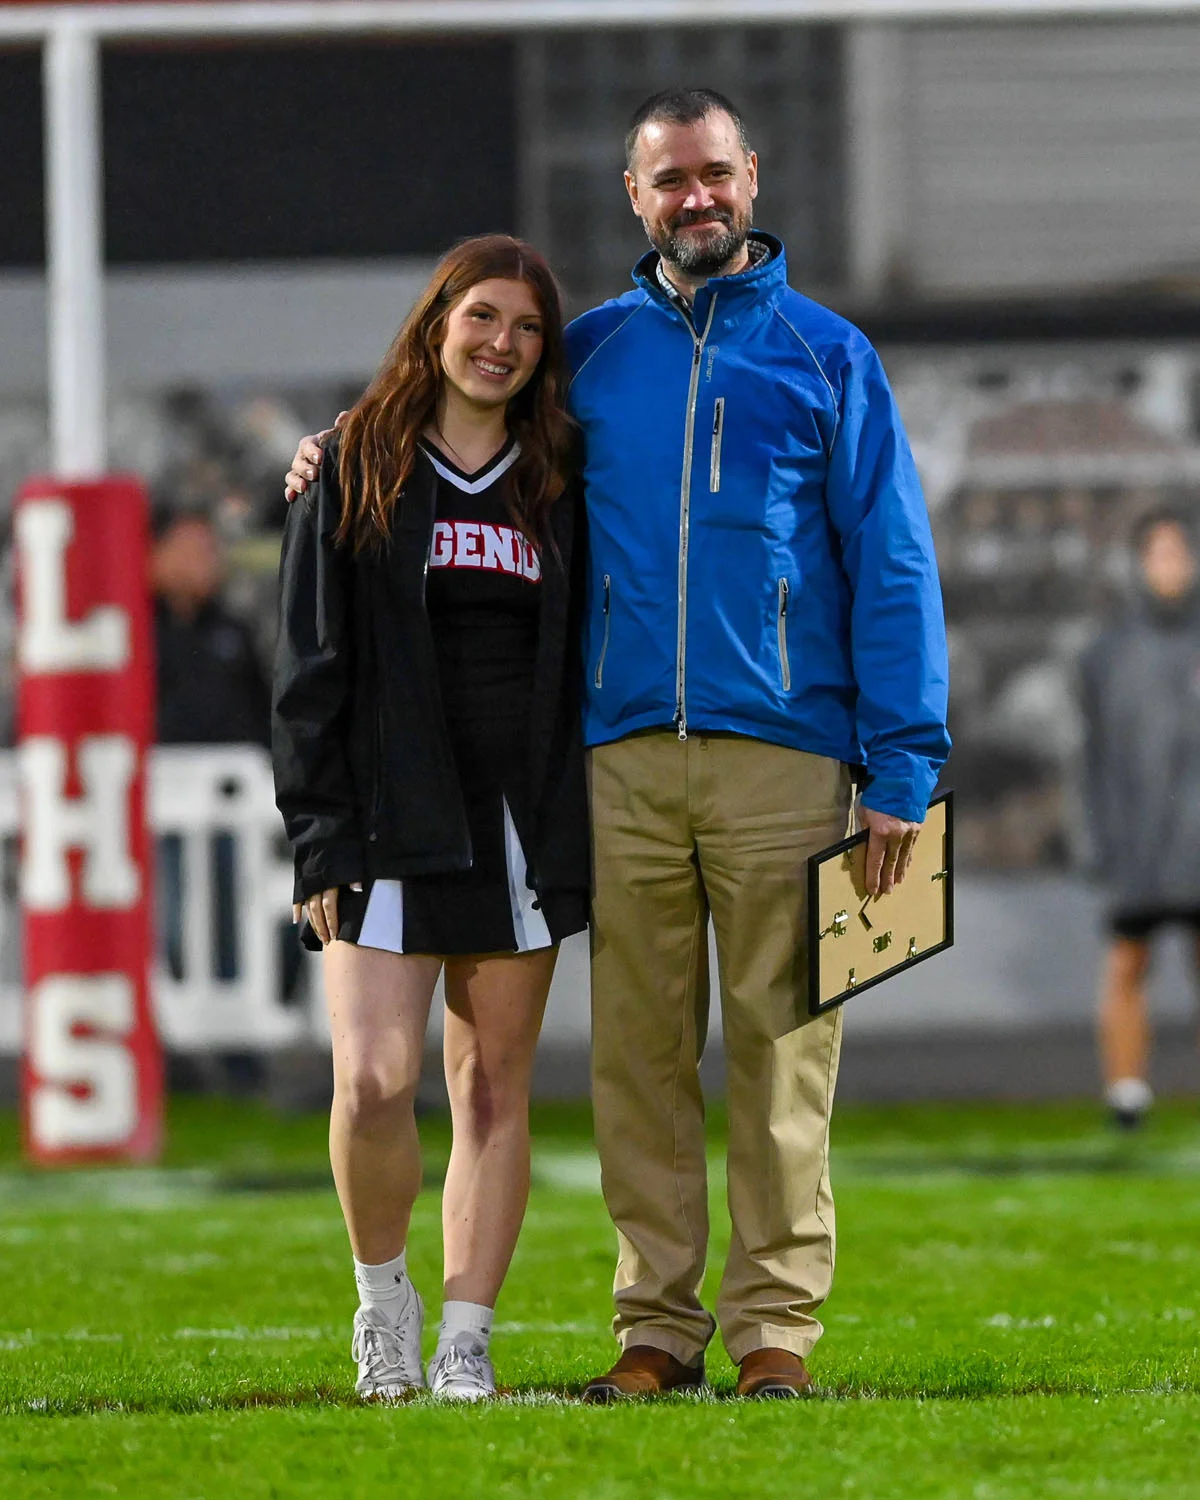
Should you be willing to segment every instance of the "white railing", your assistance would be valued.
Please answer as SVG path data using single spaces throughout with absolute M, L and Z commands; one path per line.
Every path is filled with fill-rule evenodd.
M 174 973 L 164 964 L 163 939 L 168 912 L 156 911 L 158 934 L 151 992 L 161 1037 L 175 1051 L 199 1051 L 215 1047 L 268 1049 L 328 1039 L 318 966 L 303 959 L 293 1001 L 283 999 L 285 946 L 294 941 L 289 929 L 293 870 L 275 803 L 270 758 L 259 747 L 234 745 L 206 748 L 155 747 L 149 765 L 149 820 L 154 839 L 176 841 L 181 892 Z M 16 846 L 19 817 L 16 757 L 0 752 L 0 841 L 4 841 L 3 892 L 0 901 L 0 1054 L 20 1051 L 22 1004 Z M 221 977 L 214 923 L 218 908 L 214 842 L 222 837 L 229 889 L 222 904 L 233 914 L 225 945 L 232 944 L 232 977 Z

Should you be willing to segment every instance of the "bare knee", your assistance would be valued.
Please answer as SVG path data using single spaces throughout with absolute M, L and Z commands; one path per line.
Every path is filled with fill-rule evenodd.
M 529 1094 L 527 1069 L 510 1064 L 486 1066 L 477 1052 L 471 1052 L 447 1070 L 447 1083 L 451 1098 L 456 1129 L 469 1131 L 474 1138 L 484 1140 L 513 1126 L 527 1123 Z
M 1112 944 L 1109 960 L 1109 972 L 1114 991 L 1114 998 L 1128 1002 L 1136 1002 L 1140 997 L 1138 992 L 1146 977 L 1149 968 L 1150 952 L 1148 942 L 1129 938 L 1117 938 Z
M 390 1070 L 367 1064 L 347 1069 L 336 1078 L 335 1097 L 338 1108 L 355 1134 L 370 1134 L 392 1130 L 413 1116 L 418 1078 L 403 1071 Z

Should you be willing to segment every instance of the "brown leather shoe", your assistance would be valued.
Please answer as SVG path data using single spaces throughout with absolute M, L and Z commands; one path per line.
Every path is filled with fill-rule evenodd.
M 587 1403 L 606 1404 L 617 1399 L 639 1396 L 656 1396 L 675 1390 L 703 1388 L 705 1381 L 703 1361 L 697 1366 L 685 1365 L 668 1352 L 651 1346 L 634 1345 L 625 1349 L 612 1369 L 588 1382 L 582 1393 L 582 1400 Z
M 793 1399 L 812 1395 L 814 1390 L 813 1382 L 802 1358 L 786 1349 L 767 1347 L 752 1351 L 744 1357 L 740 1364 L 736 1392 L 738 1396 L 763 1399 Z

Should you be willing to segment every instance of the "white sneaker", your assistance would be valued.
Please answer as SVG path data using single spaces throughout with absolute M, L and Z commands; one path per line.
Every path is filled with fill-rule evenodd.
M 431 1360 L 428 1371 L 428 1384 L 432 1395 L 437 1399 L 472 1402 L 489 1398 L 496 1394 L 494 1370 L 484 1344 L 471 1332 L 461 1332 Z
M 397 1317 L 393 1318 L 379 1308 L 366 1306 L 359 1308 L 355 1314 L 351 1352 L 358 1365 L 357 1394 L 364 1400 L 394 1400 L 425 1388 L 421 1359 L 421 1336 L 423 1324 L 423 1303 L 415 1288 L 409 1283 L 408 1294 Z
M 1123 1077 L 1106 1086 L 1105 1097 L 1114 1124 L 1123 1129 L 1129 1130 L 1136 1129 L 1143 1121 L 1155 1101 L 1153 1093 L 1146 1080 L 1134 1077 Z

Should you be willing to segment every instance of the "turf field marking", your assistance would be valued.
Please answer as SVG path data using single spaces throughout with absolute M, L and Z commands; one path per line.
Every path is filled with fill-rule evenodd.
M 27 1171 L 0 1171 L 0 1205 L 55 1209 L 71 1207 L 165 1210 L 217 1197 L 322 1191 L 333 1187 L 326 1169 L 248 1173 L 205 1167 L 175 1168 L 120 1168 L 69 1170 L 42 1177 Z
M 118 1332 L 96 1332 L 86 1329 L 78 1328 L 69 1331 L 50 1333 L 28 1330 L 18 1333 L 0 1333 L 0 1350 L 15 1350 L 28 1348 L 41 1342 L 98 1343 L 121 1343 L 125 1336 Z
M 1028 1330 L 1043 1328 L 1052 1328 L 1056 1326 L 1057 1320 L 1053 1315 L 1031 1318 L 1014 1318 L 1010 1313 L 1000 1312 L 984 1320 L 985 1326 L 1007 1329 Z
M 172 1336 L 180 1340 L 219 1340 L 241 1342 L 321 1341 L 331 1336 L 329 1330 L 310 1327 L 276 1327 L 250 1328 L 237 1326 L 230 1328 L 200 1328 L 186 1327 L 175 1330 Z
M 340 1336 L 338 1330 L 303 1326 L 247 1327 L 241 1325 L 224 1328 L 182 1327 L 156 1337 L 187 1341 L 217 1341 L 246 1343 L 271 1342 L 320 1342 Z M 97 1332 L 81 1328 L 59 1333 L 25 1331 L 0 1331 L 0 1351 L 16 1351 L 31 1348 L 34 1344 L 55 1342 L 116 1344 L 124 1341 L 125 1335 L 119 1332 Z M 496 1324 L 493 1331 L 498 1334 L 513 1335 L 594 1337 L 603 1335 L 608 1325 L 597 1322 L 546 1322 L 510 1321 Z
M 594 1151 L 540 1153 L 535 1151 L 532 1163 L 532 1178 L 535 1185 L 554 1189 L 561 1192 L 600 1193 L 600 1168 L 598 1159 Z
M 170 1255 L 162 1257 L 158 1264 L 158 1268 L 161 1274 L 172 1275 L 186 1275 L 198 1270 L 207 1269 L 226 1264 L 228 1258 L 211 1252 L 199 1251 L 190 1254 Z

